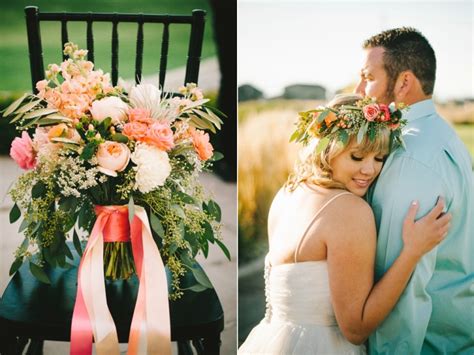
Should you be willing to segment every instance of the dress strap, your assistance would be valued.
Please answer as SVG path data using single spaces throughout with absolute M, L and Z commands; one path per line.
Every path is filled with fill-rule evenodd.
M 296 264 L 297 260 L 297 255 L 302 242 L 320 214 L 330 203 L 339 197 L 345 195 L 352 194 L 351 192 L 345 191 L 334 196 L 327 201 L 314 216 L 300 239 L 299 239 L 295 249 L 294 257 L 294 261 Z

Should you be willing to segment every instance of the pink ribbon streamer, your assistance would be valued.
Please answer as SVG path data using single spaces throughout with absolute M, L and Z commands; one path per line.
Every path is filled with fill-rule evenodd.
M 128 221 L 128 208 L 124 206 L 96 206 L 97 219 L 86 247 L 78 269 L 78 284 L 76 301 L 74 309 L 71 330 L 71 355 L 90 355 L 92 351 L 92 341 L 94 337 L 97 355 L 119 354 L 118 340 L 115 325 L 107 306 L 103 270 L 103 241 L 116 241 L 115 236 L 121 241 L 126 241 L 130 230 L 133 254 L 139 282 L 138 294 L 130 330 L 128 354 L 132 355 L 141 354 L 171 355 L 171 338 L 167 283 L 164 265 L 157 247 L 153 239 L 146 212 L 141 206 L 135 206 L 135 214 L 130 228 Z

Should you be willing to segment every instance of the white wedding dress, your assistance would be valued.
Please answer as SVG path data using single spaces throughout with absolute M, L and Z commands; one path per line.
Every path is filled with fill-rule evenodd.
M 265 277 L 266 313 L 264 318 L 251 332 L 238 351 L 239 355 L 252 354 L 279 354 L 283 355 L 330 354 L 366 354 L 365 346 L 356 346 L 347 341 L 338 327 L 332 305 L 329 285 L 327 265 L 327 260 L 298 262 L 295 257 L 295 263 L 271 266 L 268 254 L 265 260 Z M 313 219 L 312 224 L 320 212 L 334 199 L 346 193 L 342 193 L 334 197 L 325 204 Z M 300 240 L 296 249 L 295 256 L 301 241 L 304 237 L 306 232 Z

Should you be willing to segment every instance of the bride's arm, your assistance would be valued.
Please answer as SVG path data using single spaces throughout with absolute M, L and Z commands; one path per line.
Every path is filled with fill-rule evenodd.
M 444 203 L 440 200 L 430 213 L 416 222 L 414 220 L 418 206 L 411 205 L 403 226 L 403 236 L 404 246 L 401 253 L 380 281 L 374 285 L 374 268 L 376 233 L 374 218 L 370 206 L 363 200 L 354 196 L 350 196 L 339 200 L 338 216 L 329 217 L 345 223 L 331 223 L 335 228 L 326 242 L 328 255 L 327 257 L 332 301 L 337 321 L 342 332 L 349 341 L 355 344 L 362 344 L 366 339 L 385 318 L 393 308 L 401 295 L 417 263 L 423 255 L 435 247 L 442 239 L 449 227 L 450 214 L 438 219 L 444 207 Z

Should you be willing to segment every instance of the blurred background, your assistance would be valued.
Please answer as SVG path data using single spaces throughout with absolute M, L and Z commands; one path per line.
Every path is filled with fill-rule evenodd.
M 243 342 L 252 328 L 264 316 L 263 273 L 263 258 L 267 250 L 267 215 L 270 204 L 276 192 L 286 180 L 297 152 L 294 145 L 288 143 L 298 112 L 313 108 L 331 98 L 337 93 L 353 92 L 363 60 L 362 42 L 374 34 L 387 29 L 404 26 L 415 27 L 427 37 L 436 52 L 438 68 L 434 99 L 439 113 L 451 123 L 474 158 L 474 32 L 473 26 L 474 10 L 472 1 L 329 1 L 238 0 L 238 36 L 239 152 L 238 172 L 239 280 L 239 344 Z
M 132 1 L 118 0 L 25 0 L 11 1 L 1 0 L 0 5 L 0 111 L 25 92 L 31 92 L 32 85 L 30 74 L 24 7 L 31 5 L 39 7 L 40 12 L 117 12 L 121 13 L 190 14 L 193 9 L 203 9 L 207 12 L 199 82 L 205 96 L 211 98 L 211 103 L 227 115 L 221 132 L 211 138 L 215 149 L 223 153 L 225 158 L 213 166 L 216 174 L 203 174 L 202 182 L 222 208 L 224 241 L 231 253 L 232 263 L 228 261 L 219 249 L 211 250 L 207 260 L 202 257 L 200 261 L 214 285 L 223 305 L 225 316 L 225 329 L 222 335 L 222 353 L 236 353 L 236 288 L 237 280 L 236 269 L 237 244 L 236 199 L 236 133 L 237 125 L 236 42 L 237 0 L 224 1 L 214 0 L 136 0 Z M 22 172 L 8 155 L 11 142 L 19 133 L 4 118 L 0 117 L 0 234 L 0 296 L 9 281 L 8 271 L 13 260 L 13 252 L 22 240 L 17 232 L 19 224 L 9 225 L 8 214 L 13 204 L 7 194 L 8 187 Z M 175 91 L 184 82 L 190 25 L 170 25 L 170 42 L 165 89 Z M 144 24 L 144 37 L 143 81 L 158 84 L 162 28 L 162 24 Z M 119 76 L 127 82 L 133 83 L 135 61 L 137 24 L 119 24 Z M 61 28 L 58 22 L 41 22 L 41 32 L 45 69 L 49 63 L 58 63 L 62 62 Z M 112 24 L 94 23 L 95 57 L 95 66 L 107 72 L 111 70 L 111 42 Z M 69 40 L 78 44 L 80 48 L 86 48 L 86 23 L 68 22 Z M 44 354 L 63 354 L 69 351 L 68 343 L 46 342 Z

